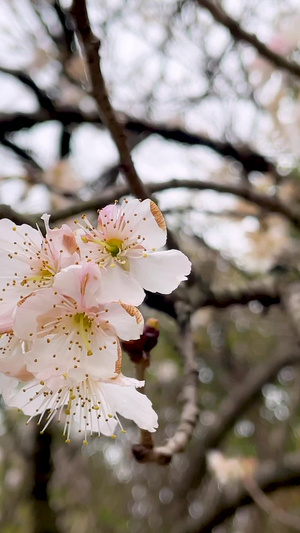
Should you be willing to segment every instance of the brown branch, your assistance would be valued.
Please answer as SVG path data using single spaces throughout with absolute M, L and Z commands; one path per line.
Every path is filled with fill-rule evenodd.
M 39 103 L 41 108 L 45 110 L 51 114 L 55 112 L 55 108 L 53 103 L 51 99 L 46 92 L 41 89 L 28 74 L 23 71 L 19 70 L 10 69 L 0 66 L 0 72 L 7 74 L 15 78 L 22 83 L 27 86 L 32 90 L 36 97 Z
M 100 41 L 91 31 L 85 0 L 74 0 L 71 10 L 72 15 L 85 52 L 89 76 L 91 84 L 91 93 L 97 104 L 98 112 L 101 117 L 103 122 L 109 130 L 119 152 L 120 164 L 120 168 L 123 172 L 128 183 L 132 191 L 138 198 L 145 199 L 149 197 L 149 194 L 139 177 L 134 166 L 127 144 L 125 130 L 122 124 L 117 118 L 109 100 L 107 91 L 100 66 L 99 55 Z
M 183 317 L 184 310 L 182 308 L 178 310 L 179 321 L 182 321 L 180 329 L 179 345 L 184 365 L 184 382 L 181 394 L 181 399 L 183 406 L 179 424 L 174 435 L 162 446 L 148 447 L 141 444 L 133 446 L 133 453 L 136 459 L 141 462 L 155 462 L 162 465 L 169 464 L 175 454 L 185 450 L 192 435 L 198 419 L 199 411 L 197 401 L 198 369 L 195 358 L 194 346 L 191 329 L 189 312 Z
M 249 494 L 253 501 L 260 508 L 264 511 L 270 516 L 272 520 L 274 519 L 284 525 L 294 529 L 300 532 L 300 523 L 299 516 L 293 515 L 280 508 L 269 498 L 266 495 L 257 483 L 255 479 L 251 478 L 245 478 L 244 481 L 244 486 L 246 490 Z
M 209 148 L 223 157 L 229 157 L 236 160 L 242 165 L 246 172 L 254 171 L 267 172 L 275 172 L 273 165 L 261 154 L 254 151 L 247 145 L 237 146 L 228 142 L 223 142 L 209 138 L 199 134 L 192 133 L 181 128 L 172 128 L 167 125 L 143 121 L 118 113 L 122 120 L 122 123 L 126 131 L 137 136 L 145 136 L 156 134 L 165 139 L 193 146 L 197 145 Z M 17 131 L 24 128 L 30 128 L 37 124 L 52 120 L 57 120 L 64 126 L 81 124 L 86 122 L 96 125 L 101 126 L 101 120 L 98 114 L 94 113 L 85 113 L 79 109 L 58 106 L 50 113 L 45 109 L 29 114 L 18 113 L 8 114 L 0 114 L 0 130 L 5 133 Z
M 178 531 L 182 533 L 211 533 L 212 529 L 234 514 L 240 507 L 253 503 L 253 499 L 242 484 L 234 490 L 232 486 L 217 492 L 219 497 L 216 505 L 206 506 L 202 517 L 192 526 L 187 528 L 185 523 Z M 260 489 L 268 493 L 287 487 L 291 487 L 299 485 L 300 481 L 300 452 L 288 454 L 278 464 L 273 460 L 266 460 L 260 466 L 255 477 L 255 481 Z
M 189 297 L 191 305 L 195 310 L 199 308 L 212 306 L 213 307 L 221 309 L 226 308 L 232 305 L 245 305 L 254 300 L 259 301 L 263 306 L 268 307 L 271 305 L 276 305 L 281 302 L 281 298 L 276 277 L 259 280 L 254 280 L 248 281 L 244 287 L 235 287 L 230 290 L 226 289 L 224 290 L 212 291 L 208 294 L 203 293 L 195 287 L 189 291 Z
M 284 354 L 273 358 L 253 368 L 242 382 L 236 385 L 228 394 L 221 403 L 217 412 L 215 420 L 208 430 L 200 437 L 197 452 L 194 458 L 193 463 L 187 472 L 180 488 L 179 493 L 185 493 L 188 489 L 197 487 L 204 475 L 206 470 L 205 456 L 208 450 L 217 447 L 225 436 L 233 426 L 239 417 L 253 402 L 260 395 L 263 385 L 273 380 L 284 366 L 300 363 L 300 354 Z
M 227 184 L 225 185 L 208 181 L 174 179 L 156 183 L 148 183 L 147 187 L 150 193 L 155 193 L 170 189 L 182 188 L 201 191 L 208 190 L 212 190 L 222 194 L 230 194 L 236 196 L 265 209 L 266 211 L 282 215 L 289 220 L 296 226 L 300 226 L 300 210 L 295 206 L 286 204 L 276 197 L 267 196 L 246 187 Z M 75 204 L 67 208 L 53 212 L 52 217 L 53 221 L 61 220 L 85 211 L 99 209 L 119 198 L 130 193 L 129 187 L 121 185 L 104 191 L 99 196 L 96 196 L 89 200 Z
M 60 533 L 56 521 L 56 515 L 52 508 L 49 506 L 48 486 L 52 473 L 53 467 L 51 457 L 51 449 L 52 437 L 51 433 L 46 430 L 41 436 L 39 427 L 37 427 L 36 431 L 34 447 L 32 459 L 33 467 L 33 483 L 32 494 L 34 517 L 34 533 Z
M 300 283 L 299 281 L 292 283 L 282 289 L 282 301 L 292 325 L 294 331 L 299 342 L 300 338 Z
M 239 162 L 247 173 L 256 170 L 262 172 L 272 171 L 273 165 L 262 155 L 254 151 L 248 146 L 235 146 L 228 142 L 224 142 L 213 140 L 201 135 L 191 133 L 181 128 L 173 128 L 163 124 L 157 124 L 131 118 L 127 116 L 124 123 L 126 130 L 138 134 L 156 134 L 167 140 L 178 142 L 189 145 L 193 145 L 204 146 L 211 149 L 223 157 L 229 157 Z
M 219 3 L 217 5 L 209 0 L 194 0 L 199 6 L 205 8 L 210 12 L 214 19 L 228 29 L 234 40 L 246 42 L 256 49 L 258 53 L 280 69 L 285 70 L 294 75 L 300 78 L 300 66 L 293 61 L 290 61 L 284 57 L 274 52 L 270 49 L 253 34 L 249 33 L 240 26 L 238 22 L 229 16 L 223 9 Z

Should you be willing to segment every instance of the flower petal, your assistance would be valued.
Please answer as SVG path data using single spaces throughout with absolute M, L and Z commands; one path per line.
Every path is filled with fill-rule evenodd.
M 152 403 L 145 394 L 140 393 L 135 389 L 136 383 L 136 379 L 130 387 L 129 382 L 129 378 L 127 378 L 128 386 L 118 385 L 118 378 L 114 382 L 106 383 L 101 383 L 101 390 L 102 394 L 105 399 L 107 404 L 110 408 L 112 414 L 118 413 L 126 418 L 133 420 L 141 429 L 144 429 L 150 432 L 154 432 L 158 426 L 158 417 L 152 407 Z
M 170 251 L 165 251 L 149 253 L 146 257 L 142 257 L 139 259 L 132 259 L 130 263 L 130 271 L 132 275 L 143 287 L 143 288 L 152 292 L 159 292 L 163 294 L 168 294 L 178 287 L 179 283 L 187 279 L 186 277 L 190 272 L 191 268 L 191 264 L 187 257 L 182 252 L 175 250 L 168 250 Z
M 132 276 L 130 272 L 126 272 L 118 264 L 114 267 L 109 267 L 105 270 L 103 268 L 103 281 L 100 299 L 101 302 L 115 302 L 120 300 L 131 305 L 140 305 L 144 299 L 145 293 L 140 285 Z
M 111 303 L 106 305 L 107 310 L 106 316 L 110 324 L 114 327 L 117 334 L 122 340 L 127 340 L 138 339 L 143 332 L 144 323 L 143 318 L 140 312 L 135 307 L 127 305 L 122 305 L 118 303 Z

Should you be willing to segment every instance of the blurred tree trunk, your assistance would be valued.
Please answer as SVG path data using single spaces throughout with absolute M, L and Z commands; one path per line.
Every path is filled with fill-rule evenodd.
M 32 497 L 34 520 L 34 533 L 61 533 L 56 524 L 56 517 L 55 513 L 49 504 L 48 490 L 48 486 L 53 469 L 51 457 L 51 450 L 52 436 L 50 430 L 46 430 L 43 434 L 40 434 L 40 429 L 37 425 L 32 456 L 32 464 L 33 480 Z

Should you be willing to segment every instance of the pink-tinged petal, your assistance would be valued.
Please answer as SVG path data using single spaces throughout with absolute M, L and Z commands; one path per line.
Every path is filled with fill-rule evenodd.
M 179 283 L 187 279 L 187 277 L 191 270 L 191 264 L 187 257 L 182 252 L 175 250 L 168 251 L 165 251 L 150 253 L 145 257 L 138 259 L 132 259 L 130 263 L 130 271 L 132 275 L 143 287 L 143 288 L 152 292 L 159 292 L 163 294 L 168 294 L 178 287 Z
M 138 392 L 135 388 L 135 383 L 127 386 L 118 385 L 118 379 L 116 379 L 114 383 L 101 383 L 101 391 L 104 398 L 111 411 L 112 414 L 118 413 L 124 417 L 132 420 L 142 429 L 144 429 L 150 432 L 154 432 L 158 426 L 158 417 L 152 407 L 152 402 L 143 394 Z
M 1 335 L 0 342 L 0 372 L 1 372 L 9 376 L 24 380 L 24 381 L 33 377 L 27 371 L 25 367 L 25 362 L 23 350 L 21 341 L 11 334 L 6 335 Z
M 4 313 L 4 312 L 0 314 L 0 335 L 6 333 L 10 333 L 13 329 L 13 314 L 11 310 L 8 310 L 8 311 Z
M 105 316 L 109 322 L 115 329 L 118 336 L 123 340 L 128 340 L 139 339 L 143 331 L 144 323 L 143 318 L 140 312 L 133 306 L 125 304 L 111 303 L 106 306 L 108 310 Z
M 51 321 L 51 316 L 57 314 L 55 310 L 56 306 L 60 301 L 60 296 L 51 288 L 46 288 L 32 293 L 21 301 L 17 307 L 14 318 L 14 329 L 15 335 L 21 339 L 31 340 L 34 335 L 41 326 L 41 322 L 40 317 L 43 317 L 46 313 L 45 321 Z
M 74 233 L 68 225 L 64 224 L 61 228 L 58 229 L 48 230 L 46 236 L 47 241 L 48 241 L 51 253 L 58 264 L 60 269 L 62 269 L 73 264 L 79 260 L 78 247 L 76 239 Z
M 0 392 L 7 406 L 19 406 L 14 403 L 14 399 L 18 392 L 20 387 L 20 383 L 19 379 L 12 377 L 7 376 L 3 373 L 0 373 Z
M 146 249 L 150 250 L 154 248 L 158 249 L 165 245 L 167 236 L 164 219 L 158 207 L 153 201 L 147 199 L 141 202 L 137 200 L 133 200 L 122 206 L 124 211 L 126 220 L 131 221 L 128 225 L 133 231 L 133 233 L 137 233 L 141 235 L 143 239 L 142 244 Z
M 99 267 L 92 263 L 86 263 L 82 265 L 73 265 L 66 268 L 58 274 L 56 275 L 53 286 L 56 289 L 66 296 L 73 298 L 78 304 L 81 309 L 88 309 L 96 305 L 99 300 L 101 293 L 101 275 Z
M 100 210 L 98 218 L 98 230 L 101 231 L 105 230 L 106 226 L 107 226 L 107 222 L 108 222 L 112 223 L 109 225 L 113 225 L 114 222 L 118 222 L 120 217 L 120 208 L 118 204 L 109 204 L 102 209 Z
M 140 285 L 131 275 L 131 273 L 124 270 L 118 265 L 111 267 L 102 270 L 103 276 L 103 280 L 99 302 L 115 302 L 120 300 L 131 305 L 140 305 L 144 299 L 145 293 Z

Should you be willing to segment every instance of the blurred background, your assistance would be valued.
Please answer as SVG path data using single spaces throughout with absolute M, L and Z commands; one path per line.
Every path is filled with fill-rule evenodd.
M 182 301 L 189 305 L 197 371 L 197 396 L 200 413 L 191 441 L 182 454 L 175 453 L 170 464 L 142 463 L 134 458 L 130 447 L 139 441 L 139 430 L 126 420 L 126 432 L 114 441 L 103 438 L 83 446 L 75 437 L 69 445 L 64 444 L 61 427 L 54 423 L 42 439 L 33 420 L 28 427 L 24 415 L 0 406 L 0 525 L 2 533 L 99 533 L 151 532 L 284 533 L 300 530 L 300 469 L 299 440 L 300 384 L 298 334 L 299 302 L 292 309 L 287 294 L 299 290 L 300 158 L 300 79 L 299 2 L 295 0 L 226 0 L 222 2 L 186 0 L 90 0 L 88 8 L 92 29 L 101 41 L 101 66 L 112 104 L 124 126 L 135 166 L 143 182 L 150 188 L 181 248 L 193 262 L 192 280 L 164 302 L 146 301 L 141 310 L 145 318 L 159 318 L 160 336 L 147 371 L 147 392 L 160 418 L 154 444 L 161 445 L 174 435 L 181 417 L 185 362 L 180 347 L 180 332 L 173 306 Z M 55 225 L 86 212 L 91 219 L 97 213 L 88 206 L 125 181 L 118 170 L 118 153 L 110 134 L 99 120 L 96 104 L 89 91 L 85 61 L 79 45 L 67 0 L 0 0 L 0 214 L 21 223 L 23 219 L 35 224 L 43 212 L 51 213 Z M 243 486 L 244 464 L 248 475 L 262 473 L 252 494 Z M 134 365 L 124 354 L 124 374 L 134 376 Z M 218 449 L 215 459 L 206 470 L 207 452 Z M 265 502 L 263 490 L 272 491 Z

